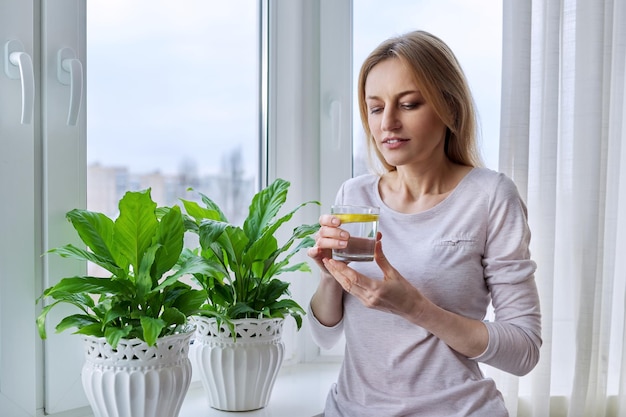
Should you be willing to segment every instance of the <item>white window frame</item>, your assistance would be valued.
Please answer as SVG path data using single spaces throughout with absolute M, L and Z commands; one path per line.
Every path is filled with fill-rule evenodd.
M 37 189 L 35 175 L 35 139 L 37 111 L 27 123 L 21 124 L 21 107 L 22 103 L 21 80 L 7 75 L 4 67 L 12 67 L 5 57 L 5 44 L 10 41 L 18 41 L 33 64 L 33 81 L 38 79 L 38 46 L 35 41 L 34 18 L 34 4 L 20 0 L 5 0 L 0 3 L 0 193 L 3 199 L 0 211 L 0 415 L 20 417 L 34 415 L 39 396 L 33 387 L 38 387 L 36 373 L 39 362 L 37 351 L 39 341 L 33 326 L 36 312 L 34 295 L 38 289 L 37 284 L 38 265 L 33 260 L 38 258 L 37 234 L 38 230 Z
M 279 177 L 289 180 L 292 185 L 289 192 L 290 207 L 304 201 L 319 200 L 322 207 L 312 206 L 294 215 L 294 223 L 310 222 L 317 219 L 322 212 L 327 212 L 341 183 L 352 176 L 352 0 L 323 0 L 316 2 L 285 0 L 271 0 L 269 4 L 268 116 L 268 150 L 267 163 L 269 180 Z M 287 363 L 319 360 L 321 351 L 312 341 L 306 325 L 299 333 L 287 332 Z M 318 268 L 311 262 L 312 276 L 300 274 L 292 278 L 291 293 L 305 309 L 319 279 Z M 299 254 L 304 261 L 307 255 Z

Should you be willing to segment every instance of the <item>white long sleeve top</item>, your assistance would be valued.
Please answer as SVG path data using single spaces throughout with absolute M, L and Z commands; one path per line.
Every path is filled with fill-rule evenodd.
M 337 382 L 329 391 L 324 417 L 401 417 L 417 416 L 440 417 L 497 417 L 508 416 L 502 397 L 492 380 L 484 377 L 477 363 L 483 362 L 516 375 L 527 374 L 538 362 L 541 343 L 541 329 L 539 301 L 534 275 L 536 264 L 530 259 L 529 246 L 530 236 L 525 205 L 512 181 L 504 175 L 484 168 L 475 168 L 467 174 L 447 198 L 431 209 L 415 214 L 399 213 L 386 206 L 378 191 L 379 176 L 367 175 L 351 179 L 343 184 L 337 195 L 336 203 L 380 206 L 379 230 L 382 234 L 383 250 L 390 263 L 428 298 L 442 308 L 472 319 L 484 320 L 489 303 L 493 304 L 495 320 L 486 323 L 489 336 L 488 347 L 479 357 L 468 358 L 453 350 L 434 335 L 396 315 L 367 308 L 355 297 L 344 292 L 342 321 L 333 327 L 322 326 L 310 309 L 308 315 L 314 340 L 323 348 L 331 348 L 344 332 L 346 342 L 344 359 Z M 354 262 L 349 265 L 369 277 L 382 279 L 382 273 L 375 262 Z

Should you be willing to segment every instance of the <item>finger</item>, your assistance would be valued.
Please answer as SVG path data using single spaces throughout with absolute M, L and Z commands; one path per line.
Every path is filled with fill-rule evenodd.
M 322 226 L 319 230 L 316 239 L 316 246 L 327 249 L 333 249 L 344 248 L 347 246 L 350 236 L 348 232 L 342 229 L 335 227 L 330 227 Z
M 378 240 L 375 245 L 375 249 L 374 258 L 379 267 L 382 271 L 385 277 L 389 276 L 390 274 L 395 272 L 395 270 L 389 262 L 386 257 L 382 249 L 382 241 Z
M 317 233 L 317 237 L 320 238 L 349 239 L 349 233 L 345 230 L 337 227 L 321 226 Z
M 333 249 L 338 249 L 345 248 L 347 245 L 348 241 L 346 240 L 340 240 L 332 238 L 319 238 L 316 242 L 316 246 L 320 247 L 320 248 L 328 250 Z
M 342 262 L 338 261 L 332 259 L 324 258 L 323 263 L 326 268 L 333 276 L 342 287 L 349 293 L 351 293 L 355 281 L 348 272 L 353 271 Z
M 339 219 L 339 218 L 330 214 L 322 214 L 319 219 L 319 224 L 322 226 L 338 227 L 341 223 Z
M 323 249 L 318 246 L 312 246 L 314 247 L 310 247 L 307 251 L 307 256 L 308 256 L 313 259 L 317 260 L 321 260 L 321 259 L 323 255 Z

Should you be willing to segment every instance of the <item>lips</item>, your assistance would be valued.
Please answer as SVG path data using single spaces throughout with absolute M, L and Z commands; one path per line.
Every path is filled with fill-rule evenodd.
M 392 138 L 385 138 L 382 142 L 383 145 L 390 149 L 393 149 L 399 146 L 401 146 L 401 144 L 410 141 L 407 139 L 400 138 L 394 137 L 390 137 Z

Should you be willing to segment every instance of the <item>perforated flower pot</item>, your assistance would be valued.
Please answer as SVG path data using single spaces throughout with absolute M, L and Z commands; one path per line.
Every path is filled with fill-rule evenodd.
M 197 325 L 195 343 L 199 344 L 194 350 L 192 356 L 200 373 L 202 383 L 208 398 L 209 405 L 213 408 L 228 411 L 247 411 L 262 408 L 268 404 L 274 384 L 284 356 L 284 345 L 282 341 L 282 331 L 284 319 L 248 319 L 234 320 L 237 337 L 235 342 L 228 327 L 224 324 L 218 325 L 215 319 L 203 317 L 193 317 Z
M 189 342 L 194 331 L 160 338 L 152 348 L 139 339 L 121 340 L 115 350 L 104 339 L 88 336 L 84 337 L 85 355 L 85 362 L 82 369 L 82 379 L 83 387 L 95 417 L 177 417 L 190 384 L 192 371 L 189 356 Z

